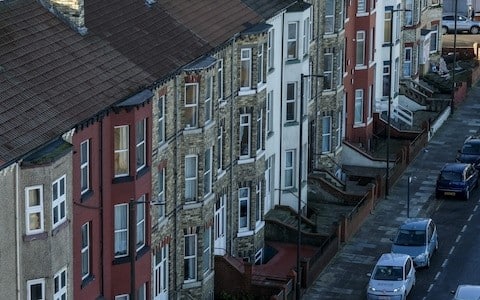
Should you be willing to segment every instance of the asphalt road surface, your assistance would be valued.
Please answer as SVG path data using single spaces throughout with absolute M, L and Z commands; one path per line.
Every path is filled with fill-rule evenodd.
M 473 47 L 473 44 L 476 43 L 480 44 L 480 34 L 475 35 L 468 33 L 458 33 L 456 36 L 456 47 L 461 48 L 469 47 Z M 448 48 L 453 48 L 454 40 L 455 35 L 450 33 L 451 34 L 448 34 L 442 35 L 442 46 Z

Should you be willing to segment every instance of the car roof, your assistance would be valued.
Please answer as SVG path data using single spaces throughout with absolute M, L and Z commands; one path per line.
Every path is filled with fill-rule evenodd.
M 464 142 L 465 143 L 480 143 L 480 137 L 478 136 L 470 136 L 466 138 Z
M 412 218 L 405 220 L 403 224 L 400 227 L 400 229 L 414 230 L 425 229 L 428 225 L 431 219 L 427 218 Z
M 386 253 L 382 254 L 378 261 L 376 265 L 387 266 L 404 266 L 405 262 L 410 256 L 406 254 L 396 253 Z
M 463 300 L 480 299 L 480 285 L 474 285 L 462 284 L 457 287 L 457 290 L 455 294 L 455 298 L 453 299 Z
M 446 163 L 443 167 L 441 171 L 454 172 L 463 172 L 463 170 L 470 164 L 466 163 Z

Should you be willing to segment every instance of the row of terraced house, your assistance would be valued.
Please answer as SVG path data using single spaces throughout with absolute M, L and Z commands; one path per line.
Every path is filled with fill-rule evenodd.
M 244 269 L 264 264 L 272 253 L 266 245 L 266 215 L 282 205 L 307 216 L 307 176 L 320 169 L 344 179 L 343 166 L 368 164 L 361 154 L 371 149 L 376 123 L 381 121 L 390 101 L 394 117 L 404 104 L 398 92 L 401 78 L 417 80 L 439 56 L 441 7 L 438 0 L 313 0 L 309 1 L 283 0 L 176 1 L 172 0 L 0 0 L 0 225 L 0 288 L 3 299 L 212 299 L 235 294 L 237 282 L 222 282 L 222 290 L 215 283 L 228 278 L 229 268 L 217 266 L 215 257 L 232 258 L 226 262 L 241 264 Z M 288 286 L 268 291 L 286 298 L 297 288 Z

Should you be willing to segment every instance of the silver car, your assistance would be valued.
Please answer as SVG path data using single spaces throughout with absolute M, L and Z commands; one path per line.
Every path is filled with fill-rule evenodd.
M 478 34 L 480 30 L 480 22 L 473 21 L 465 16 L 457 14 L 457 25 L 456 23 L 457 32 L 467 31 L 473 34 Z M 455 14 L 444 14 L 442 17 L 442 33 L 445 34 L 454 31 L 455 27 Z
M 473 285 L 463 284 L 458 286 L 456 291 L 452 292 L 453 294 L 454 292 L 454 296 L 453 300 L 476 300 L 480 299 L 480 285 Z
M 369 300 L 392 299 L 405 300 L 408 295 L 415 284 L 416 280 L 416 272 L 414 267 L 412 258 L 408 255 L 404 254 L 390 253 L 385 253 L 380 257 L 375 266 L 372 273 L 367 274 L 370 278 L 367 290 L 367 299 Z
M 393 240 L 391 251 L 393 253 L 401 253 L 410 255 L 413 258 L 415 267 L 424 267 L 428 268 L 430 265 L 430 261 L 433 254 L 438 248 L 439 241 L 436 226 L 433 220 L 429 218 L 411 218 L 406 220 L 400 226 L 396 236 Z

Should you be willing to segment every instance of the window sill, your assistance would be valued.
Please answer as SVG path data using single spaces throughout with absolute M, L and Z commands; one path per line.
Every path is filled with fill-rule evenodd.
M 241 156 L 237 162 L 238 165 L 252 163 L 256 160 L 253 158 L 241 158 Z
M 202 283 L 198 281 L 194 281 L 188 282 L 189 281 L 182 283 L 182 289 L 188 289 L 201 287 Z
M 296 64 L 300 63 L 300 60 L 298 58 L 294 58 L 292 59 L 287 59 L 285 63 L 287 65 L 292 64 Z
M 254 95 L 257 91 L 253 89 L 249 88 L 247 88 L 239 90 L 238 95 L 239 96 L 243 96 Z
M 193 127 L 186 127 L 183 132 L 184 135 L 197 134 L 202 133 L 202 129 L 201 128 Z
M 38 240 L 45 240 L 49 237 L 48 236 L 47 232 L 43 232 L 39 233 L 26 235 L 23 236 L 23 241 L 26 242 Z
M 356 65 L 355 68 L 355 70 L 366 70 L 368 69 L 367 65 Z
M 112 179 L 112 184 L 116 184 L 128 182 L 132 182 L 134 179 L 134 177 L 132 176 L 124 176 L 120 177 L 116 177 Z
M 51 232 L 51 236 L 55 236 L 63 229 L 67 227 L 68 227 L 69 222 L 66 218 L 63 222 L 57 225 L 56 226 Z
M 96 277 L 91 274 L 89 274 L 86 278 L 82 279 L 81 286 L 80 286 L 82 290 L 85 287 L 91 282 L 95 279 L 95 278 Z
M 93 195 L 93 190 L 90 189 L 88 190 L 82 194 L 81 193 L 80 201 L 81 203 L 85 202 L 90 199 Z
M 251 236 L 255 233 L 254 232 L 253 230 L 249 230 L 247 231 L 241 231 L 237 233 L 237 237 L 244 237 Z
M 137 171 L 136 180 L 137 180 L 142 177 L 150 171 L 150 168 L 149 167 L 145 165 L 143 168 Z
M 284 123 L 284 127 L 298 126 L 299 124 L 299 122 L 297 121 L 287 121 Z

